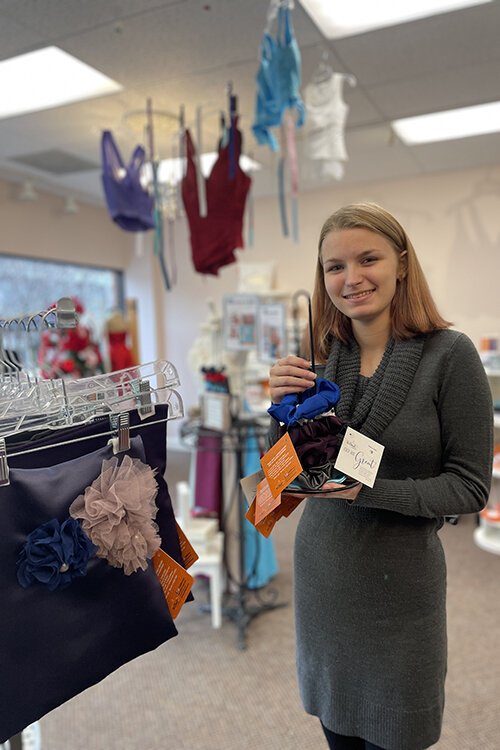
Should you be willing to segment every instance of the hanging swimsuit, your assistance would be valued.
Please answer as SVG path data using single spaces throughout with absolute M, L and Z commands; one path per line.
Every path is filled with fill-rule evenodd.
M 305 143 L 306 153 L 310 159 L 320 161 L 323 175 L 337 179 L 341 179 L 344 174 L 344 163 L 348 158 L 345 144 L 344 129 L 349 108 L 343 99 L 342 95 L 343 75 L 334 73 L 324 81 L 312 81 L 305 87 L 305 102 L 307 114 L 307 135 Z
M 155 223 L 153 214 L 154 206 L 154 199 L 140 183 L 140 171 L 145 159 L 145 152 L 142 146 L 136 147 L 127 166 L 124 163 L 111 131 L 103 131 L 101 143 L 102 165 L 102 179 L 108 211 L 112 219 L 124 230 L 134 232 L 149 230 L 155 227 Z
M 256 77 L 257 89 L 255 118 L 252 129 L 258 143 L 262 145 L 267 145 L 274 151 L 278 151 L 278 142 L 269 129 L 282 125 L 284 112 L 290 108 L 295 108 L 297 112 L 296 127 L 301 127 L 304 121 L 305 111 L 299 92 L 301 77 L 301 55 L 294 35 L 289 7 L 280 7 L 278 11 L 276 40 L 266 29 L 262 38 L 260 54 L 260 66 Z
M 195 149 L 189 130 L 185 130 L 185 151 L 187 162 L 186 174 L 182 181 L 182 197 L 189 225 L 193 265 L 199 273 L 217 275 L 220 268 L 235 261 L 234 249 L 244 247 L 243 232 L 243 218 L 246 200 L 251 184 L 251 178 L 245 174 L 239 165 L 242 139 L 235 119 L 234 128 L 235 170 L 234 179 L 230 178 L 230 143 L 220 148 L 218 157 L 205 183 L 207 207 L 207 216 L 200 216 L 195 159 Z

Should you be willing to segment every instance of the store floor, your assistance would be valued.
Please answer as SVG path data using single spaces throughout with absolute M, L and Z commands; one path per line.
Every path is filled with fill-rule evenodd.
M 196 601 L 185 606 L 178 619 L 179 636 L 153 652 L 138 659 L 45 717 L 41 722 L 42 750 L 321 750 L 325 745 L 317 720 L 302 712 L 295 681 L 291 557 L 293 537 L 299 511 L 280 522 L 274 534 L 281 571 L 275 581 L 281 601 L 287 601 L 289 606 L 260 615 L 249 625 L 247 650 L 238 651 L 235 625 L 226 618 L 220 631 L 211 629 L 210 616 L 198 607 L 208 599 L 203 581 L 196 584 Z M 500 593 L 500 558 L 478 549 L 473 542 L 474 517 L 463 517 L 456 527 L 446 524 L 441 534 L 447 555 L 449 595 L 449 666 L 447 682 L 447 704 L 442 738 L 435 748 L 442 750 L 497 750 L 500 746 Z

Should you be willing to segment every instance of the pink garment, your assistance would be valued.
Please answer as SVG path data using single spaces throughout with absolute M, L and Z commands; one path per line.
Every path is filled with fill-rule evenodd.
M 125 455 L 120 465 L 117 457 L 102 461 L 101 473 L 70 506 L 69 511 L 72 517 L 80 520 L 83 529 L 87 535 L 98 548 L 97 556 L 105 559 L 114 567 L 123 567 L 125 574 L 129 575 L 139 569 L 146 570 L 148 566 L 148 561 L 160 547 L 161 542 L 157 526 L 154 522 L 157 512 L 155 501 L 158 489 L 154 470 L 139 459 L 133 459 Z

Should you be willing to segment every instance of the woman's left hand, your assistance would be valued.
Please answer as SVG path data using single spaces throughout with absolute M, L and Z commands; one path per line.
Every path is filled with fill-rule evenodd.
M 323 499 L 328 499 L 334 501 L 338 499 L 343 500 L 347 500 L 353 502 L 356 498 L 363 485 L 358 482 L 353 486 L 344 490 L 339 490 L 334 493 L 322 495 L 318 493 L 313 496 L 305 494 L 308 497 L 317 497 Z

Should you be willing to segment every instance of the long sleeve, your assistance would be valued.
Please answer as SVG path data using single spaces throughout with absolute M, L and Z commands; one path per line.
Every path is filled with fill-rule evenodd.
M 487 502 L 491 481 L 493 441 L 493 410 L 491 393 L 485 372 L 476 350 L 470 339 L 463 334 L 456 339 L 440 369 L 440 378 L 435 387 L 433 383 L 426 382 L 427 390 L 435 390 L 436 396 L 435 407 L 439 419 L 441 443 L 441 472 L 428 478 L 376 479 L 373 489 L 362 487 L 355 504 L 365 507 L 389 510 L 412 516 L 432 517 L 477 512 L 483 508 Z M 417 411 L 409 428 L 419 431 L 419 415 Z M 425 467 L 415 466 L 415 476 L 425 474 Z M 421 429 L 420 440 L 426 440 L 425 429 Z M 430 368 L 429 378 L 435 376 L 435 370 Z

